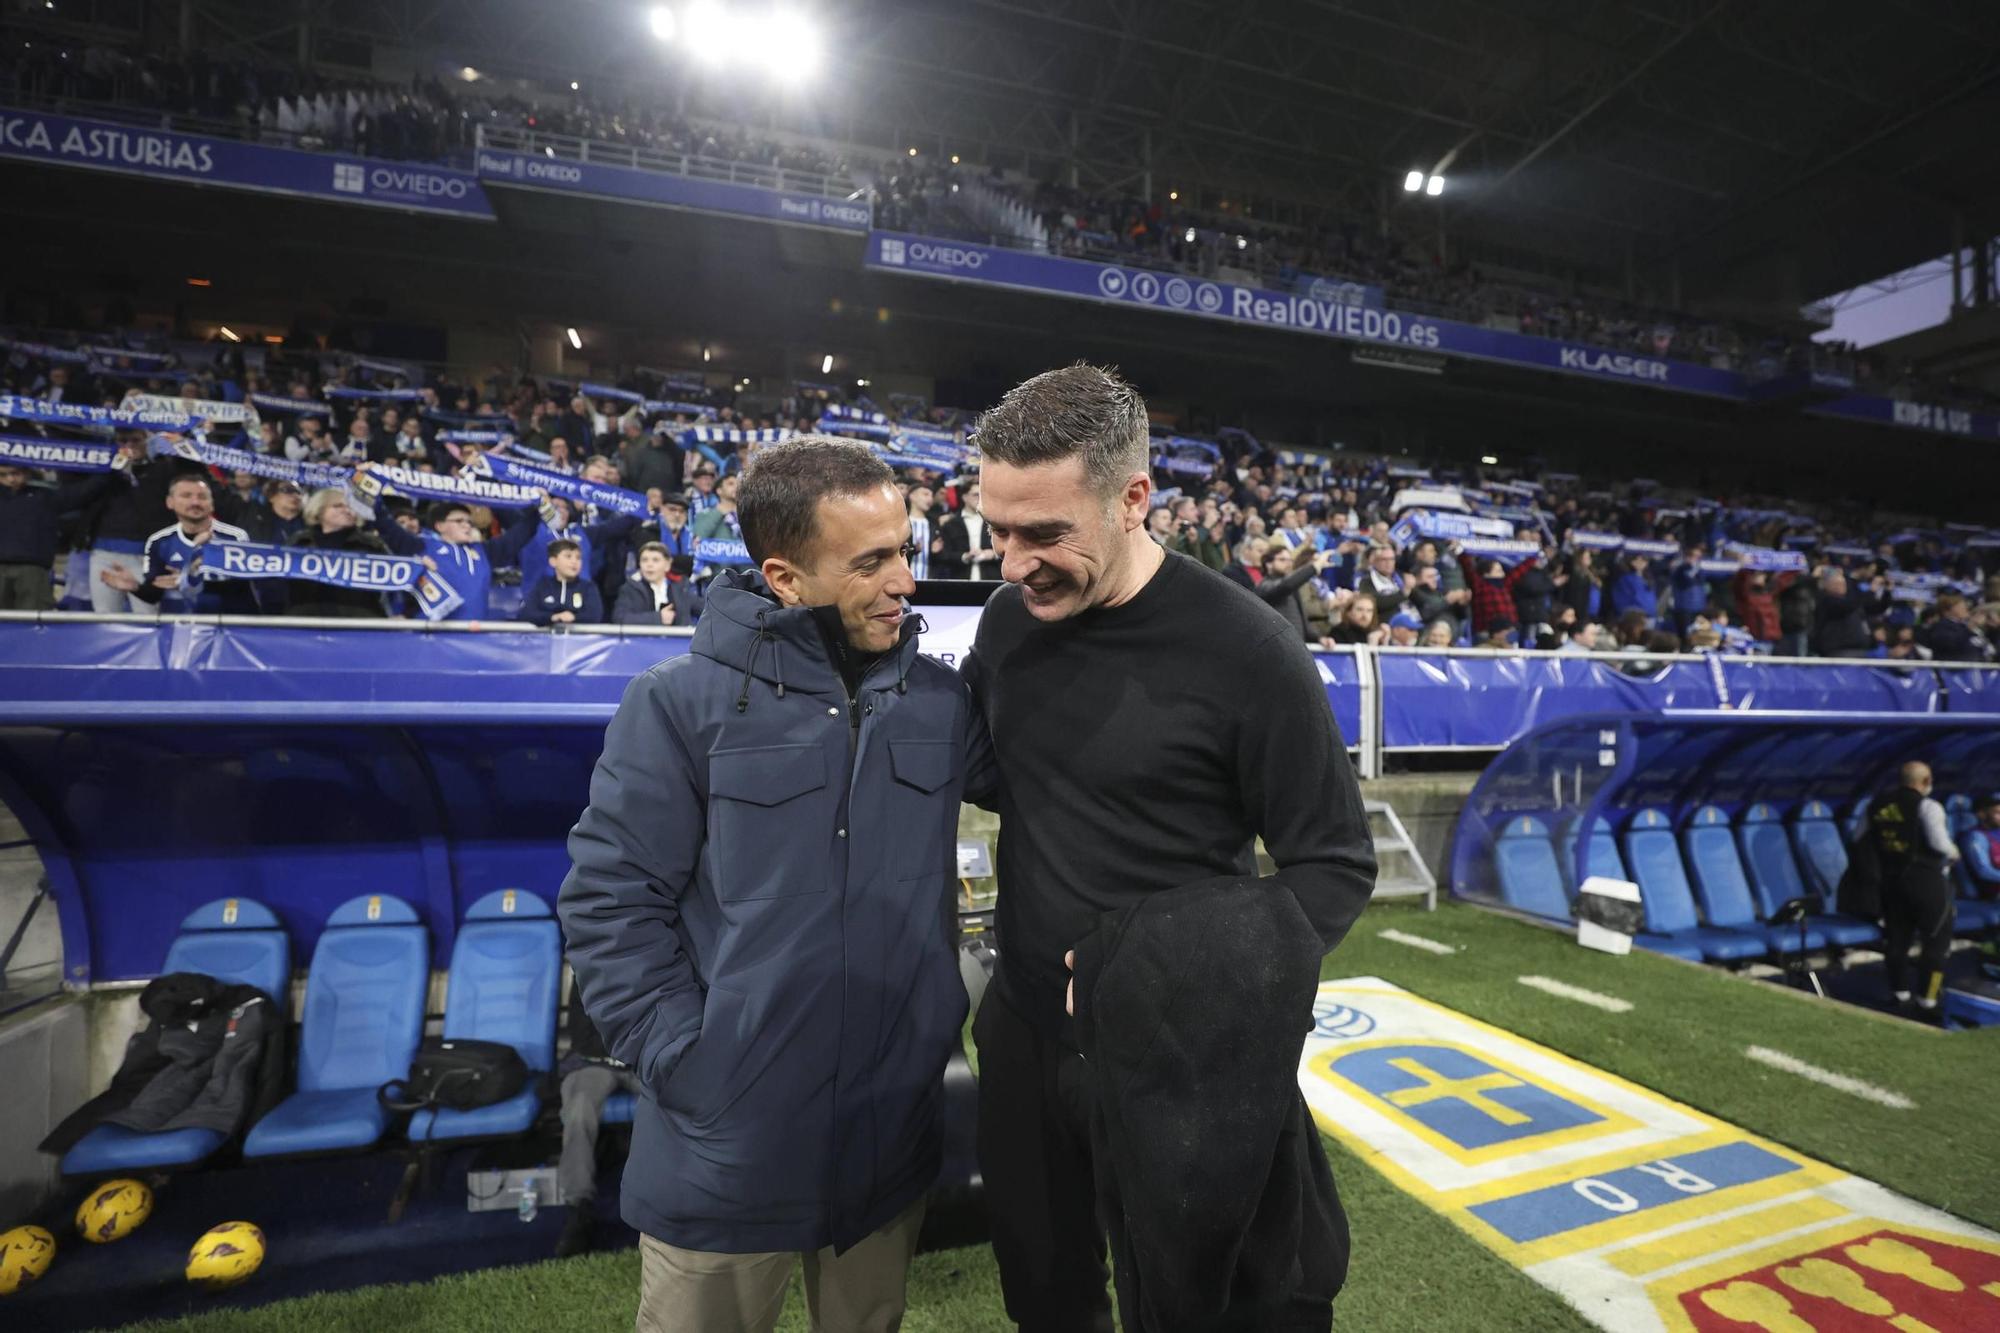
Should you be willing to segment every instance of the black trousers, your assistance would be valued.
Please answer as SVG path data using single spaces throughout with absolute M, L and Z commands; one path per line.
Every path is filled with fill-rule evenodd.
M 1891 990 L 1899 992 L 1910 989 L 1907 982 L 1909 949 L 1914 941 L 1919 949 L 1919 992 L 1927 1001 L 1937 1000 L 1955 922 L 1955 905 L 1951 888 L 1945 873 L 1915 866 L 1906 868 L 1894 884 L 1884 884 L 1882 901 L 1885 929 L 1885 965 Z
M 998 984 L 988 987 L 972 1027 L 978 1054 L 978 1156 L 1006 1311 L 1023 1333 L 1112 1333 L 1112 1305 L 1107 1289 L 1106 1236 L 1098 1219 L 1080 1053 L 1041 1033 L 1007 1003 Z

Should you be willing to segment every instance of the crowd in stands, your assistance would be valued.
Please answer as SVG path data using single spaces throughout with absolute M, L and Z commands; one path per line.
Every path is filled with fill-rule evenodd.
M 0 466 L 0 574 L 27 564 L 45 572 L 40 590 L 0 578 L 0 601 L 34 607 L 52 567 L 66 575 L 63 606 L 90 610 L 191 609 L 343 616 L 417 614 L 409 598 L 293 582 L 280 589 L 211 582 L 191 602 L 147 548 L 173 545 L 171 517 L 193 538 L 213 523 L 236 539 L 467 561 L 475 550 L 520 590 L 521 616 L 536 623 L 692 623 L 701 612 L 699 542 L 735 536 L 733 471 L 762 438 L 826 428 L 835 411 L 887 422 L 872 403 L 845 404 L 837 387 L 799 382 L 772 394 L 700 377 L 634 371 L 610 395 L 502 372 L 458 383 L 394 362 L 213 344 L 186 348 L 172 369 L 123 366 L 100 342 L 86 362 L 48 354 L 54 343 L 10 338 L 0 389 L 32 399 L 116 407 L 131 392 L 257 405 L 256 422 L 207 428 L 206 440 L 294 464 L 403 466 L 418 474 L 480 475 L 490 452 L 645 496 L 643 516 L 600 510 L 557 496 L 534 509 L 412 502 L 222 468 L 176 453 L 169 434 L 118 431 L 127 464 L 116 472 L 44 474 Z M 1865 530 L 1827 511 L 1679 495 L 1638 480 L 1616 491 L 1559 473 L 1513 478 L 1415 468 L 1376 457 L 1287 453 L 1230 430 L 1192 462 L 1161 445 L 1152 532 L 1163 544 L 1219 570 L 1283 611 L 1305 640 L 1322 646 L 1483 647 L 1646 654 L 1705 651 L 1917 661 L 1991 662 L 2000 639 L 2000 536 L 1960 527 Z M 970 469 L 904 466 L 921 577 L 997 577 Z M 966 415 L 903 399 L 895 415 L 951 430 Z M 66 427 L 6 421 L 6 433 L 60 435 Z M 719 428 L 729 438 L 693 444 L 695 425 Z M 1771 558 L 1743 564 L 1739 546 Z
M 0 99 L 110 104 L 202 119 L 243 137 L 417 161 L 463 158 L 480 127 L 545 133 L 869 183 L 878 225 L 1305 291 L 1351 283 L 1375 287 L 1397 308 L 1626 352 L 1763 374 L 1815 364 L 1898 394 L 1967 403 L 1990 403 L 1990 395 L 1831 343 L 1810 344 L 1800 334 L 1650 308 L 1525 277 L 1508 277 L 1464 260 L 1440 263 L 1430 238 L 1393 236 L 1373 219 L 1326 218 L 1304 226 L 1272 226 L 1224 203 L 1209 211 L 1180 200 L 1103 195 L 938 160 L 843 149 L 802 139 L 781 140 L 745 126 L 691 120 L 667 97 L 612 96 L 594 88 L 530 98 L 481 82 L 428 78 L 398 84 L 329 75 L 293 66 L 218 58 L 200 51 L 128 53 L 106 46 L 0 33 Z
M 1258 592 L 1318 646 L 1468 647 L 1643 654 L 1718 652 L 1916 661 L 1991 662 L 2000 639 L 2000 544 L 1973 543 L 1965 530 L 1905 530 L 1844 539 L 1831 518 L 1673 496 L 1637 483 L 1621 497 L 1569 476 L 1502 484 L 1532 490 L 1537 502 L 1479 506 L 1520 518 L 1498 554 L 1481 553 L 1482 544 L 1397 532 L 1397 494 L 1415 486 L 1478 498 L 1483 477 L 1412 477 L 1386 460 L 1282 455 L 1225 432 L 1223 462 L 1214 477 L 1174 475 L 1149 523 L 1156 539 Z M 1738 545 L 1773 554 L 1790 549 L 1797 568 L 1759 570 L 1717 556 Z M 1613 552 L 1583 543 L 1628 540 L 1673 554 Z

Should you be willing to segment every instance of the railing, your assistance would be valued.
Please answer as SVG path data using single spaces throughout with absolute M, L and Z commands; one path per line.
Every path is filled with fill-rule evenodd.
M 54 721 L 115 703 L 101 688 L 77 691 L 58 678 L 79 671 L 138 669 L 228 672 L 202 700 L 185 699 L 187 717 L 301 719 L 309 712 L 351 717 L 354 706 L 383 719 L 430 707 L 426 690 L 408 690 L 407 681 L 429 671 L 464 684 L 447 692 L 468 704 L 484 697 L 490 722 L 528 714 L 584 720 L 602 718 L 630 676 L 686 646 L 619 649 L 618 640 L 687 640 L 695 631 L 677 627 L 598 625 L 542 629 L 514 623 L 0 612 L 0 700 L 0 714 Z M 1333 711 L 1363 776 L 1380 776 L 1389 756 L 1460 753 L 1483 757 L 1551 719 L 1587 713 L 1757 712 L 1789 714 L 1971 714 L 2000 716 L 2000 667 L 1969 664 L 1687 654 L 1549 653 L 1492 650 L 1346 647 L 1314 653 Z M 144 636 L 102 635 L 96 645 L 17 636 L 92 625 L 166 628 L 173 633 L 153 645 Z M 415 644 L 385 660 L 360 648 L 358 635 L 406 634 L 440 641 L 430 662 Z M 353 692 L 391 674 L 406 682 L 390 696 Z M 346 632 L 316 641 L 270 633 L 284 629 Z M 970 642 L 968 623 L 938 643 Z M 249 631 L 233 646 L 217 630 Z M 125 701 L 135 708 L 149 707 L 144 691 Z
M 475 127 L 474 148 L 610 166 L 844 200 L 857 198 L 868 189 L 851 178 L 761 164 L 548 133 L 541 131 L 480 124 Z

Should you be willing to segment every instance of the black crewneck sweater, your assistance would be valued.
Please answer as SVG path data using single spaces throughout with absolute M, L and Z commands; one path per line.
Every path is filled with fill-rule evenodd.
M 1313 658 L 1283 617 L 1251 593 L 1186 557 L 1168 551 L 1160 569 L 1132 600 L 1047 625 L 1032 618 L 1016 586 L 1003 587 L 987 602 L 965 673 L 992 734 L 999 771 L 999 992 L 1042 1032 L 1067 1038 L 1064 954 L 1095 927 L 1099 918 L 1154 893 L 1221 876 L 1255 874 L 1254 839 L 1259 835 L 1327 953 L 1341 940 L 1372 894 L 1376 863 L 1356 781 Z

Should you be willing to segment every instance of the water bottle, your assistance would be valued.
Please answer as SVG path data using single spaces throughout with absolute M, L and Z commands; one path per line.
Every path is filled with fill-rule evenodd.
M 530 1223 L 537 1217 L 539 1198 L 537 1185 L 531 1180 L 524 1188 L 521 1194 L 518 1207 L 518 1218 L 523 1223 Z

